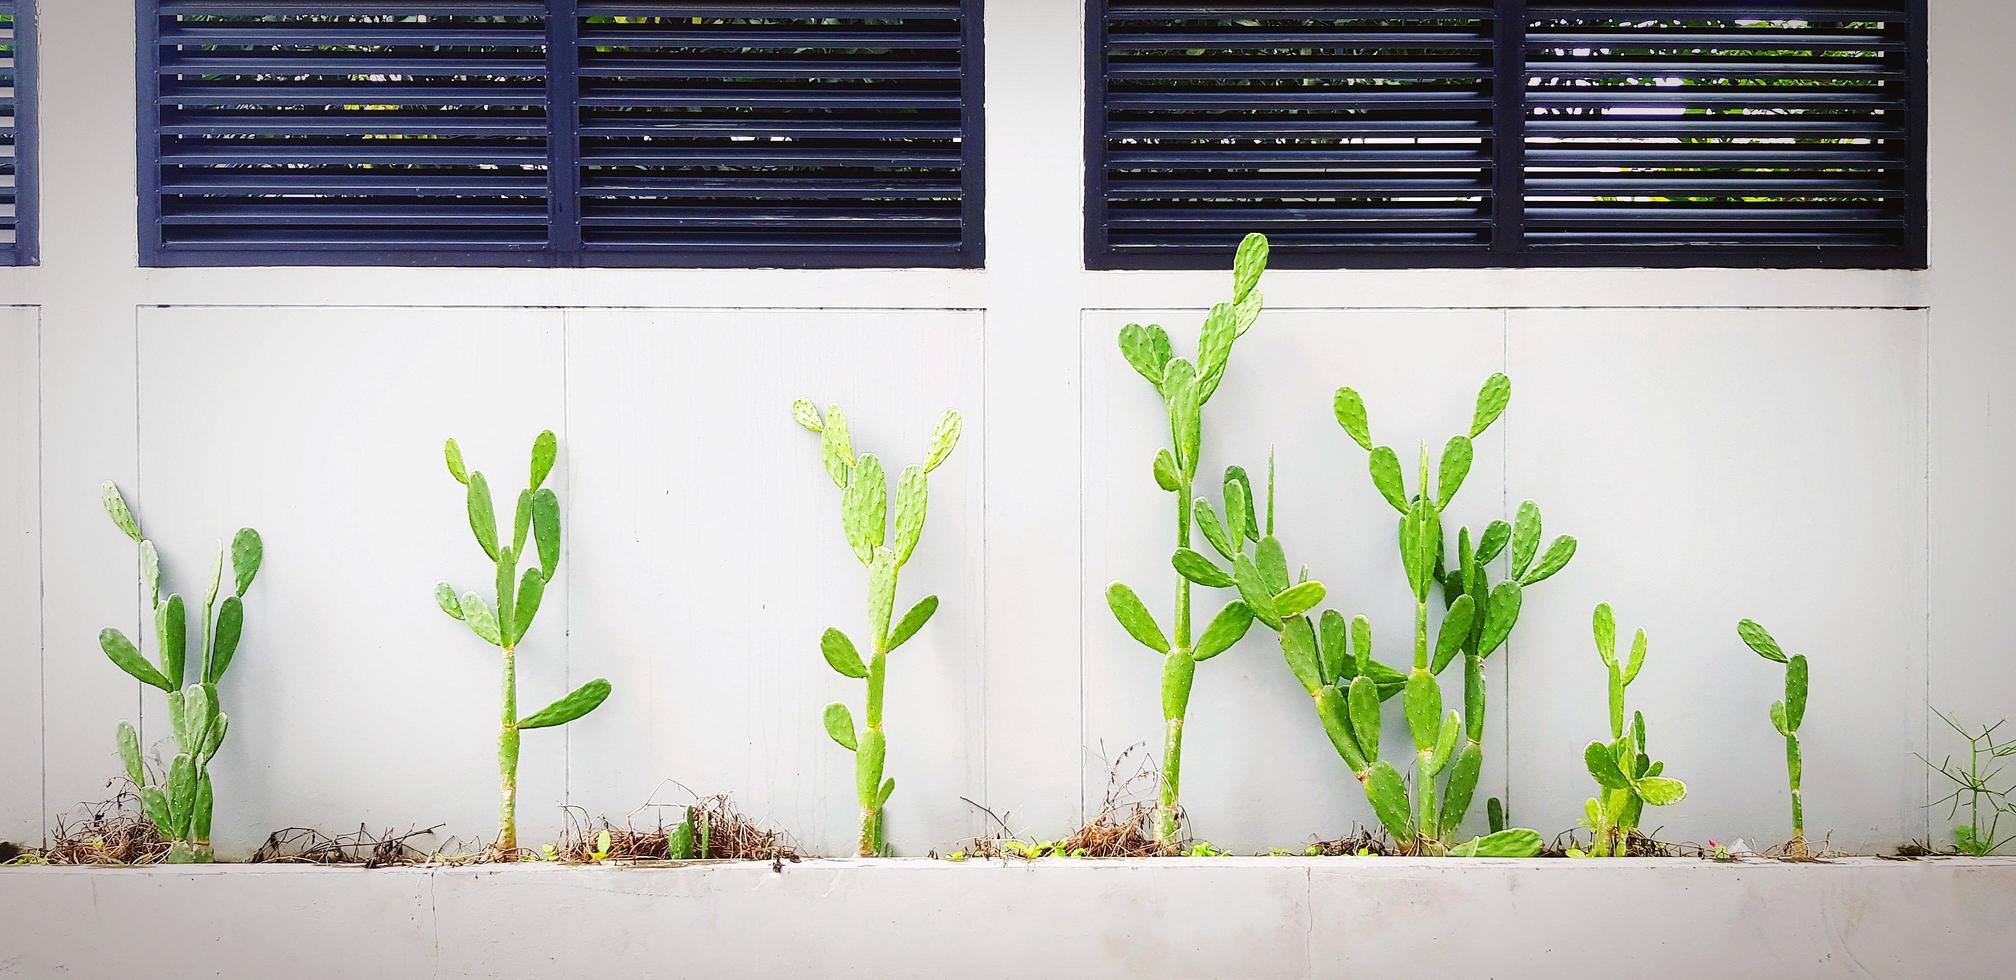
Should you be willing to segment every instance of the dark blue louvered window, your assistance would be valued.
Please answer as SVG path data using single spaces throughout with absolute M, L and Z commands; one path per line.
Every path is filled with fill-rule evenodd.
M 0 0 L 0 265 L 34 265 L 37 260 L 37 157 L 35 141 L 36 79 L 34 0 Z
M 748 267 L 975 267 L 982 263 L 979 0 L 708 3 L 649 0 L 157 0 L 142 5 L 141 169 L 143 258 L 151 265 L 391 264 Z
M 1246 231 L 1270 234 L 1278 265 L 1309 267 L 1606 266 L 1923 267 L 1925 258 L 1925 0 L 1753 0 L 1743 3 L 1498 0 L 1248 0 L 1091 0 L 1088 17 L 1087 262 L 1093 268 L 1201 268 L 1222 266 Z

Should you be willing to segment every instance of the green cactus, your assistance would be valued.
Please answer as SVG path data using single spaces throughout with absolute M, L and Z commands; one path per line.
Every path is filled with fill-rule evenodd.
M 557 458 L 557 439 L 549 429 L 536 436 L 531 454 L 529 483 L 517 498 L 509 541 L 500 538 L 488 481 L 482 472 L 468 469 L 455 439 L 446 440 L 444 454 L 451 477 L 464 486 L 469 525 L 480 548 L 495 567 L 494 591 L 489 599 L 473 591 L 459 591 L 446 581 L 436 584 L 435 600 L 444 613 L 467 624 L 478 637 L 501 650 L 503 688 L 499 750 L 500 800 L 499 829 L 495 847 L 506 853 L 517 849 L 516 824 L 517 772 L 522 731 L 564 725 L 591 712 L 610 696 L 609 681 L 597 677 L 532 715 L 517 715 L 516 652 L 539 609 L 544 591 L 555 575 L 560 557 L 560 505 L 554 490 L 542 487 Z M 519 574 L 519 563 L 535 554 L 538 561 Z
M 1373 690 L 1346 698 L 1346 715 L 1360 739 L 1358 760 L 1368 766 L 1360 777 L 1377 814 L 1403 850 L 1456 853 L 1446 842 L 1458 837 L 1481 774 L 1485 707 L 1484 661 L 1505 643 L 1520 614 L 1524 589 L 1549 578 L 1568 564 L 1577 548 L 1575 538 L 1560 535 L 1542 553 L 1540 512 L 1532 501 L 1522 502 L 1513 525 L 1494 520 L 1474 542 L 1468 528 L 1458 529 L 1455 566 L 1446 565 L 1443 515 L 1471 469 L 1474 442 L 1506 411 L 1512 387 L 1504 374 L 1493 374 L 1479 391 L 1469 432 L 1449 439 L 1433 472 L 1426 444 L 1420 448 L 1416 494 L 1407 494 L 1398 453 L 1372 441 L 1365 404 L 1354 388 L 1338 388 L 1333 403 L 1334 416 L 1350 438 L 1369 453 L 1369 474 L 1382 497 L 1400 513 L 1399 542 L 1403 568 L 1416 603 L 1413 667 L 1404 680 L 1403 705 L 1416 749 L 1414 803 L 1408 806 L 1406 785 L 1395 768 L 1376 757 L 1378 701 Z M 1438 675 L 1461 654 L 1464 664 L 1464 708 L 1446 713 Z M 1510 579 L 1493 587 L 1485 566 L 1510 547 Z M 1439 587 L 1446 612 L 1430 646 L 1429 596 Z M 1523 846 L 1529 832 L 1515 828 L 1490 835 L 1499 842 L 1482 850 L 1495 853 L 1507 841 Z
M 1597 605 L 1593 615 L 1593 633 L 1599 657 L 1607 669 L 1610 742 L 1590 742 L 1583 753 L 1586 767 L 1599 786 L 1598 795 L 1586 801 L 1583 826 L 1592 833 L 1589 847 L 1568 852 L 1575 857 L 1625 857 L 1632 833 L 1638 828 L 1644 805 L 1664 806 L 1681 802 L 1687 790 L 1682 781 L 1664 775 L 1664 762 L 1651 759 L 1646 750 L 1646 724 L 1642 712 L 1634 712 L 1627 729 L 1625 691 L 1642 669 L 1648 649 L 1644 630 L 1637 630 L 1627 659 L 1621 662 L 1617 656 L 1615 619 L 1608 603 Z
M 1160 450 L 1152 463 L 1157 486 L 1174 495 L 1178 554 L 1191 548 L 1194 512 L 1204 501 L 1192 494 L 1201 452 L 1201 412 L 1223 379 L 1234 342 L 1256 322 L 1264 303 L 1257 285 L 1269 258 L 1267 238 L 1254 233 L 1243 240 L 1235 257 L 1233 298 L 1213 306 L 1202 327 L 1196 362 L 1173 356 L 1171 341 L 1161 326 L 1129 324 L 1120 332 L 1119 343 L 1124 357 L 1156 390 L 1165 406 L 1171 430 L 1171 447 Z M 1228 648 L 1244 634 L 1258 611 L 1235 599 L 1217 613 L 1199 637 L 1192 634 L 1191 580 L 1178 571 L 1172 631 L 1164 631 L 1133 588 L 1115 581 L 1105 591 L 1109 607 L 1130 636 L 1164 658 L 1161 702 L 1166 727 L 1155 828 L 1156 840 L 1166 849 L 1174 849 L 1178 836 L 1182 739 L 1196 665 Z M 1233 528 L 1205 529 L 1206 535 L 1258 540 L 1258 527 L 1248 523 Z M 1243 513 L 1252 513 L 1249 485 Z
M 1788 850 L 1795 858 L 1808 856 L 1804 832 L 1802 784 L 1803 759 L 1797 733 L 1806 710 L 1808 689 L 1808 664 L 1805 655 L 1787 656 L 1774 638 L 1756 621 L 1745 619 L 1738 623 L 1738 635 L 1748 647 L 1763 658 L 1785 666 L 1785 697 L 1771 706 L 1770 715 L 1773 726 L 1784 738 L 1793 830 Z
M 824 708 L 824 727 L 833 741 L 856 755 L 856 791 L 863 815 L 857 853 L 864 857 L 880 856 L 886 849 L 883 810 L 895 787 L 895 779 L 885 777 L 887 743 L 882 721 L 888 655 L 915 635 L 934 614 L 940 602 L 934 594 L 923 597 L 891 626 L 899 573 L 920 540 L 926 513 L 928 474 L 948 459 L 961 434 L 962 418 L 955 410 L 944 413 L 931 435 L 925 462 L 906 467 L 898 477 L 892 540 L 887 475 L 879 458 L 873 454 L 855 455 L 844 416 L 838 405 L 829 405 L 823 418 L 811 401 L 801 399 L 792 404 L 793 419 L 821 437 L 824 468 L 841 495 L 843 526 L 857 560 L 869 570 L 867 656 L 865 662 L 856 644 L 841 630 L 829 627 L 821 637 L 820 649 L 828 665 L 845 677 L 866 680 L 865 728 L 858 731 L 847 705 L 836 702 Z
M 189 663 L 188 608 L 181 594 L 161 595 L 161 563 L 156 545 L 145 537 L 117 485 L 109 481 L 102 485 L 102 502 L 113 523 L 138 545 L 142 583 L 155 627 L 159 664 L 149 661 L 135 643 L 114 627 L 100 631 L 100 646 L 111 661 L 135 679 L 166 692 L 169 722 L 179 750 L 165 772 L 150 773 L 143 761 L 138 733 L 130 723 L 122 722 L 116 732 L 118 750 L 126 775 L 134 783 L 145 813 L 171 844 L 167 859 L 170 863 L 202 863 L 212 860 L 210 834 L 214 804 L 214 783 L 208 769 L 228 732 L 229 716 L 223 712 L 219 686 L 243 639 L 244 597 L 259 569 L 264 554 L 261 538 L 253 528 L 240 528 L 231 543 L 232 591 L 218 604 L 225 559 L 224 545 L 217 544 L 194 640 L 199 662 Z

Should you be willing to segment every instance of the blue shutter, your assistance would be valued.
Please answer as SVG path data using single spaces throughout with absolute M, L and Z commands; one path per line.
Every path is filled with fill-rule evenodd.
M 0 0 L 0 265 L 33 265 L 36 261 L 36 153 L 34 137 L 35 91 L 34 0 Z
M 1924 263 L 1925 0 L 1753 0 L 1743 3 L 1498 0 L 1247 0 L 1090 0 L 1087 29 L 1087 263 L 1094 268 L 1220 268 L 1248 230 L 1271 235 L 1276 265 L 1310 267 L 1587 266 L 1921 267 Z
M 979 0 L 722 3 L 580 0 L 153 0 L 142 5 L 141 159 L 143 256 L 150 265 L 355 264 L 762 266 L 978 266 L 981 257 Z

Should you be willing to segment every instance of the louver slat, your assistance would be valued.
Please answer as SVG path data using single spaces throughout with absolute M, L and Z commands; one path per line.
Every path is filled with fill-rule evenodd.
M 454 253 L 527 253 L 484 261 L 536 261 L 551 239 L 546 3 L 535 0 L 370 2 L 163 0 L 143 23 L 143 43 L 152 43 L 154 68 L 142 164 L 152 170 L 145 248 L 157 264 L 245 264 L 454 261 Z
M 979 4 L 973 0 L 844 3 L 792 2 L 737 4 L 579 0 L 576 38 L 578 57 L 577 190 L 581 246 L 588 263 L 611 257 L 668 264 L 718 264 L 721 255 L 741 256 L 740 264 L 974 266 L 980 262 Z
M 1661 252 L 1690 257 L 1693 264 L 1918 264 L 1923 150 L 1913 116 L 1920 70 L 1911 57 L 1914 10 L 1909 3 L 1631 4 L 1535 2 L 1527 7 L 1524 245 L 1544 254 L 1601 250 L 1612 259 Z
M 1394 264 L 1395 256 L 1459 252 L 1488 254 L 1493 240 L 1494 5 L 1488 1 L 1226 3 L 1095 0 L 1090 13 L 1087 256 L 1094 268 L 1197 267 L 1217 265 L 1246 231 L 1267 231 L 1283 265 Z
M 0 265 L 29 265 L 35 263 L 35 195 L 33 131 L 33 13 L 28 0 L 0 0 Z

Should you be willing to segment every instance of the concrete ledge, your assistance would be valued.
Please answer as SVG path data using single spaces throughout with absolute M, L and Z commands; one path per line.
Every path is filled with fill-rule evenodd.
M 228 978 L 876 977 L 1212 977 L 1463 976 L 1508 978 L 1610 975 L 1652 977 L 2010 976 L 2016 969 L 2006 938 L 2016 915 L 2016 859 L 1843 860 L 1801 865 L 1756 861 L 1725 865 L 1686 859 L 1616 861 L 1230 858 L 1020 863 L 820 860 L 773 870 L 765 863 L 648 868 L 531 866 L 366 870 L 273 866 L 124 869 L 0 868 L 0 978 Z

